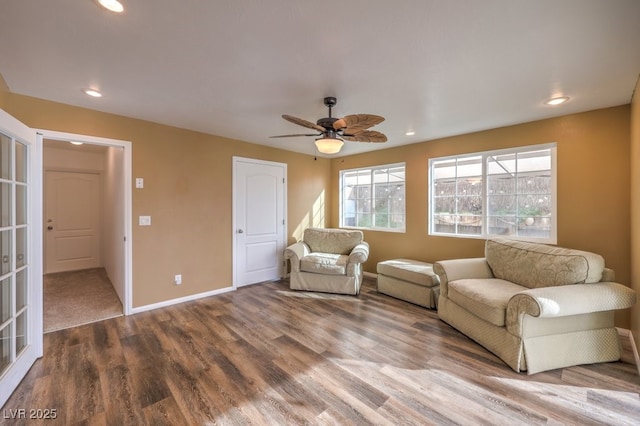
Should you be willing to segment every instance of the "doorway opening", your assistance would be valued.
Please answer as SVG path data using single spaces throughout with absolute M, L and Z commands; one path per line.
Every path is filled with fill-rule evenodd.
M 131 213 L 131 162 L 130 143 L 100 138 L 46 131 L 42 131 L 43 161 L 43 274 L 43 320 L 45 333 L 131 313 L 131 261 L 130 257 Z

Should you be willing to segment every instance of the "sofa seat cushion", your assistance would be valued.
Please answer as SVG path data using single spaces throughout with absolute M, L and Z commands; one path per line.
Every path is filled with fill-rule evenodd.
M 486 279 L 462 279 L 454 281 L 448 283 L 448 297 L 458 305 L 472 313 L 476 316 L 490 323 L 500 327 L 505 326 L 506 311 L 507 305 L 512 296 L 527 289 L 526 288 L 505 280 L 492 278 Z
M 348 256 L 339 254 L 315 252 L 303 257 L 300 262 L 300 270 L 304 272 L 318 273 L 328 275 L 346 275 L 347 270 Z

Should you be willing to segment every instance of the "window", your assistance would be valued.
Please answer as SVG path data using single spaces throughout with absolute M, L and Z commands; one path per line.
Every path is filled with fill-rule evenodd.
M 405 228 L 405 163 L 370 168 L 346 170 L 340 172 L 340 226 L 404 232 Z
M 556 144 L 542 145 L 440 158 L 429 159 L 430 204 L 429 213 L 429 234 L 434 235 L 443 235 L 485 238 L 499 236 L 527 240 L 556 243 L 555 213 L 556 187 L 555 164 Z

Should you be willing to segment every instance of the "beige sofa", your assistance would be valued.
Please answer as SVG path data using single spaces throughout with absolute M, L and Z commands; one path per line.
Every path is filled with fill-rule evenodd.
M 604 267 L 604 259 L 597 254 L 539 244 L 520 242 L 503 239 L 494 239 L 486 241 L 484 258 L 447 260 L 434 263 L 434 270 L 440 278 L 439 317 L 498 356 L 516 372 L 525 371 L 529 374 L 576 365 L 620 360 L 621 352 L 617 331 L 614 325 L 614 310 L 632 307 L 636 300 L 636 293 L 629 288 L 614 282 L 614 272 Z
M 285 259 L 289 259 L 291 267 L 290 278 L 290 288 L 296 290 L 303 290 L 355 295 L 359 294 L 363 276 L 362 264 L 368 259 L 369 247 L 367 243 L 363 241 L 363 231 L 354 230 L 315 228 L 309 228 L 304 231 L 302 240 L 286 248 L 284 255 Z

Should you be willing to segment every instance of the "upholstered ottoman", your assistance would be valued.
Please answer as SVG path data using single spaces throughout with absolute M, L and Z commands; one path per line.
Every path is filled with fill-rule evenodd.
M 394 259 L 377 263 L 377 287 L 379 292 L 396 298 L 429 308 L 433 309 L 437 308 L 437 304 L 439 293 L 439 277 L 433 272 L 432 264 L 409 259 Z

